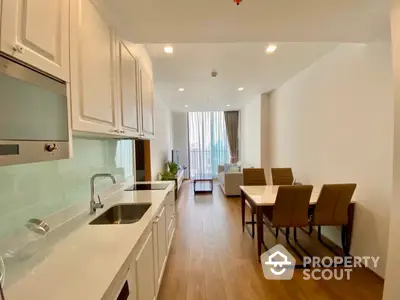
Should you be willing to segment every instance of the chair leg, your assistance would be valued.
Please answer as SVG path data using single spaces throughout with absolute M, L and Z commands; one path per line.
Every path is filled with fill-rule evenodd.
M 318 239 L 321 243 L 322 241 L 322 239 L 321 226 L 318 226 Z
M 334 248 L 329 245 L 322 240 L 321 226 L 318 226 L 318 239 L 321 244 L 326 248 L 337 256 L 342 256 L 342 255 L 336 252 Z M 346 229 L 343 229 L 347 226 L 345 224 L 342 228 L 341 237 L 342 242 L 342 246 L 345 247 L 347 244 L 347 238 Z M 345 256 L 349 255 L 347 254 L 345 249 L 347 249 L 348 248 L 343 248 L 343 250 L 345 254 L 344 256 Z
M 252 235 L 253 239 L 255 235 L 255 222 L 254 218 L 255 214 L 252 212 Z
M 305 268 L 304 261 L 304 256 L 297 250 L 295 246 L 293 246 L 290 242 L 290 228 L 288 227 L 287 226 L 285 234 L 286 238 L 287 246 L 289 246 L 296 254 L 299 258 L 301 258 L 302 263 L 301 264 L 297 264 L 294 266 L 296 270 L 297 269 L 303 269 Z M 295 240 L 297 240 L 296 232 L 296 228 L 294 228 Z
M 277 227 L 276 230 L 275 234 L 275 238 L 278 238 L 279 232 L 279 227 Z
M 342 242 L 342 248 L 345 256 L 349 256 L 350 255 L 349 251 L 348 242 L 347 229 L 347 225 L 343 225 L 342 228 L 341 232 Z
M 290 228 L 288 228 L 290 227 L 286 228 L 286 233 L 285 234 L 287 243 L 290 244 L 289 237 L 290 239 Z
M 296 244 L 298 243 L 297 238 L 297 229 L 298 228 L 294 227 L 294 240 Z
M 311 235 L 313 232 L 313 226 L 310 225 L 309 228 L 309 234 Z

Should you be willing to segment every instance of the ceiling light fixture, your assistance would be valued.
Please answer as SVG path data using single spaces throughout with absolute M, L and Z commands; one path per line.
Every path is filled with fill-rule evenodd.
M 184 105 L 185 108 L 189 107 L 187 106 L 189 105 Z
M 230 107 L 232 105 L 228 104 L 227 103 L 226 107 Z
M 243 91 L 244 89 L 244 87 L 240 87 L 239 86 L 238 91 Z
M 268 54 L 273 54 L 277 49 L 277 45 L 275 44 L 269 44 L 266 49 L 265 52 Z
M 180 92 L 182 92 L 186 89 L 182 88 L 179 88 L 178 91 Z
M 165 46 L 164 48 L 164 52 L 168 54 L 174 53 L 173 52 L 173 47 L 171 46 Z

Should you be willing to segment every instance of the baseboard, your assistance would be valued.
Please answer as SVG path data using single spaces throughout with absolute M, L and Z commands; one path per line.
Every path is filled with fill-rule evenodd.
M 376 277 L 380 280 L 384 281 L 385 279 L 378 274 L 372 269 L 368 267 L 363 264 L 363 268 L 367 270 L 370 273 Z M 329 241 L 329 243 L 340 249 L 342 248 L 325 235 L 323 234 L 321 234 L 322 238 L 325 240 Z M 351 253 L 349 254 L 352 256 L 354 256 Z

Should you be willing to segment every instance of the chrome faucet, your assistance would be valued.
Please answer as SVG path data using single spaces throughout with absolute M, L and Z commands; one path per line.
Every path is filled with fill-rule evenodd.
M 92 176 L 90 182 L 91 193 L 90 208 L 90 214 L 94 214 L 96 211 L 96 209 L 102 208 L 105 206 L 102 203 L 99 195 L 97 196 L 98 200 L 98 203 L 96 203 L 95 198 L 95 189 L 94 182 L 95 184 L 95 179 L 101 177 L 108 177 L 112 179 L 114 185 L 115 183 L 116 185 L 116 180 L 114 176 L 112 174 L 108 173 L 100 173 Z

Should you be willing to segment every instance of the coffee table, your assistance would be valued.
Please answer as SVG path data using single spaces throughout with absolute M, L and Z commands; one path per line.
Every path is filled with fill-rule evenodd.
M 192 177 L 194 193 L 212 193 L 213 191 L 213 178 L 212 174 L 196 174 L 196 175 Z

